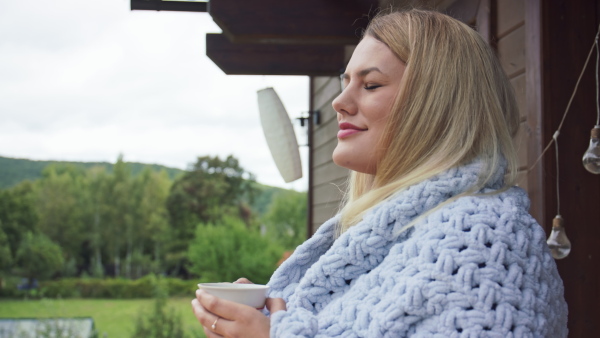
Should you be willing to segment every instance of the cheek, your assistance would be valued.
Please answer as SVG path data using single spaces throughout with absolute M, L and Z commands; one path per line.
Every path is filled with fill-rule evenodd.
M 385 124 L 393 106 L 393 101 L 388 97 L 384 97 L 377 100 L 374 100 L 364 105 L 364 113 L 365 117 L 368 121 L 370 130 L 373 127 L 380 127 L 380 125 Z

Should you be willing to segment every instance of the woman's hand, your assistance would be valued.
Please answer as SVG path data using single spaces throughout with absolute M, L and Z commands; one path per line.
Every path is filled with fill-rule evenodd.
M 207 337 L 269 337 L 270 325 L 270 319 L 261 312 L 249 306 L 222 299 L 209 294 L 203 290 L 200 289 L 196 291 L 196 298 L 192 302 L 192 307 L 195 315 L 204 328 L 204 331 Z M 286 306 L 284 300 L 280 298 L 267 298 L 266 303 L 267 308 L 272 313 L 282 310 L 286 310 Z M 236 283 L 241 283 L 239 279 Z

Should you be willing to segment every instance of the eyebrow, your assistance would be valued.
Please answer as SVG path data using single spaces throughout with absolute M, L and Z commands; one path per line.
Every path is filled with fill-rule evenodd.
M 375 71 L 380 73 L 383 74 L 383 72 L 377 67 L 371 67 L 362 70 L 358 72 L 359 77 L 363 77 L 372 72 Z M 340 77 L 342 80 L 347 79 L 351 78 L 350 77 L 347 73 L 344 73 L 340 75 Z

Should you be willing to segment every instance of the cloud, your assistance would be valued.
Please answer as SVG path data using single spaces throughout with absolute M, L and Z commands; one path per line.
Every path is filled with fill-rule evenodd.
M 271 158 L 261 130 L 256 99 L 256 90 L 269 86 L 277 90 L 293 119 L 308 109 L 308 77 L 262 76 L 227 76 L 205 56 L 205 33 L 220 31 L 207 13 L 129 11 L 129 1 L 25 0 L 0 2 L 0 155 L 25 158 L 92 161 L 113 161 L 123 152 L 126 160 L 161 164 L 184 168 L 198 156 L 232 154 L 240 159 L 242 166 L 255 173 L 260 182 L 281 186 L 305 189 L 305 181 L 291 185 L 284 184 Z

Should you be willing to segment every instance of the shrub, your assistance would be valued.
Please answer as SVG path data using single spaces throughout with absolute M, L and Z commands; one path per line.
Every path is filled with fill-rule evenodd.
M 136 321 L 135 330 L 131 338 L 182 338 L 184 337 L 182 317 L 180 313 L 171 308 L 166 309 L 166 299 L 161 297 L 156 299 L 153 308 L 153 312 L 147 314 L 145 311 L 141 310 Z
M 39 297 L 59 298 L 98 298 L 121 299 L 144 298 L 152 298 L 158 282 L 157 276 L 152 275 L 148 275 L 137 280 L 119 279 L 97 279 L 91 278 L 81 279 L 69 278 L 53 281 L 47 281 L 40 283 Z M 188 296 L 193 297 L 195 291 L 197 287 L 196 284 L 202 281 L 188 281 L 175 278 L 161 278 L 164 287 L 169 296 Z M 18 297 L 22 296 L 20 293 L 4 291 L 0 296 L 9 297 Z
M 18 249 L 15 256 L 15 264 L 23 275 L 30 279 L 36 278 L 43 279 L 49 278 L 63 267 L 64 261 L 60 246 L 53 242 L 45 235 L 41 233 L 37 233 L 27 232 L 19 245 Z
M 167 306 L 166 301 L 168 294 L 168 289 L 169 279 L 161 278 L 156 278 L 152 276 L 147 279 L 153 280 L 154 284 L 153 292 L 155 299 L 153 311 L 148 313 L 142 309 L 138 314 L 134 331 L 132 338 L 171 338 L 198 337 L 201 336 L 195 332 L 186 335 L 183 330 L 183 321 L 180 313 L 176 310 Z
M 256 283 L 266 283 L 275 269 L 277 262 L 283 251 L 281 247 L 263 236 L 258 232 L 247 228 L 243 221 L 230 217 L 225 217 L 220 225 L 201 224 L 197 227 L 195 237 L 190 243 L 188 253 L 188 259 L 190 263 L 188 270 L 204 280 L 215 282 L 233 281 L 240 277 L 245 277 Z

